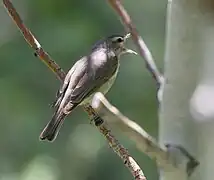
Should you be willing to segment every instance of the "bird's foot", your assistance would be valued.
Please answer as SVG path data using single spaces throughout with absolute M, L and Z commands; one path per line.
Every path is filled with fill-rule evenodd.
M 91 123 L 94 122 L 95 124 L 95 126 L 101 126 L 99 125 L 103 124 L 104 120 L 103 122 L 103 118 L 102 120 L 99 116 L 95 116 L 95 118 L 94 116 L 92 120 L 91 118 Z

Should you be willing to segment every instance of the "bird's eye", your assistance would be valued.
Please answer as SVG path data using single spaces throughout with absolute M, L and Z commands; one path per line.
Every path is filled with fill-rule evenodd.
M 123 38 L 119 37 L 117 40 L 117 42 L 121 43 L 122 41 L 123 43 Z

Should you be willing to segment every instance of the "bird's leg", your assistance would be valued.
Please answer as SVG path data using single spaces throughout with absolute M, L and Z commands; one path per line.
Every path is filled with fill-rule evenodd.
M 85 104 L 84 109 L 88 114 L 89 114 L 91 119 L 90 122 L 90 123 L 94 122 L 96 126 L 100 126 L 103 122 L 103 121 L 97 114 L 94 110 L 90 105 L 88 105 L 86 106 Z
M 96 117 L 95 115 L 91 121 L 94 121 L 96 127 L 97 126 L 101 126 L 99 125 L 103 124 L 103 119 L 101 119 L 97 114 Z

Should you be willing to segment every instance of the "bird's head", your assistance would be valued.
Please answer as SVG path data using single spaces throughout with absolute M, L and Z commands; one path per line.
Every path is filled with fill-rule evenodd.
M 129 33 L 124 36 L 120 35 L 114 35 L 107 37 L 106 41 L 108 45 L 109 48 L 114 51 L 114 52 L 117 56 L 121 56 L 120 55 L 128 53 L 133 54 L 137 54 L 136 52 L 132 50 L 125 47 L 125 44 L 126 40 L 132 35 Z
M 131 35 L 130 33 L 127 34 L 123 36 L 124 35 L 113 35 L 99 41 L 93 46 L 92 50 L 95 50 L 101 48 L 106 48 L 111 51 L 112 51 L 117 55 L 115 56 L 120 56 L 120 55 L 128 53 L 133 54 L 137 54 L 136 52 L 132 50 L 125 47 L 125 43 L 127 40 Z

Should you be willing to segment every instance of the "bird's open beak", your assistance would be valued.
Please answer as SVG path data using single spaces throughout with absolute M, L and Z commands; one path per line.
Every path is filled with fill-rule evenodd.
M 124 51 L 127 53 L 133 54 L 137 55 L 138 53 L 130 49 L 125 48 Z M 129 33 L 125 35 L 124 38 L 125 41 L 132 36 L 131 35 L 130 33 Z
M 126 40 L 131 37 L 131 33 L 129 33 L 124 36 L 124 40 Z
M 130 49 L 127 49 L 126 47 L 125 52 L 128 53 L 138 55 L 138 53 Z
M 130 49 L 125 48 L 124 51 L 126 53 L 138 55 L 136 54 L 138 53 Z M 131 33 L 129 33 L 125 35 L 124 38 L 125 41 L 129 38 L 131 37 Z

